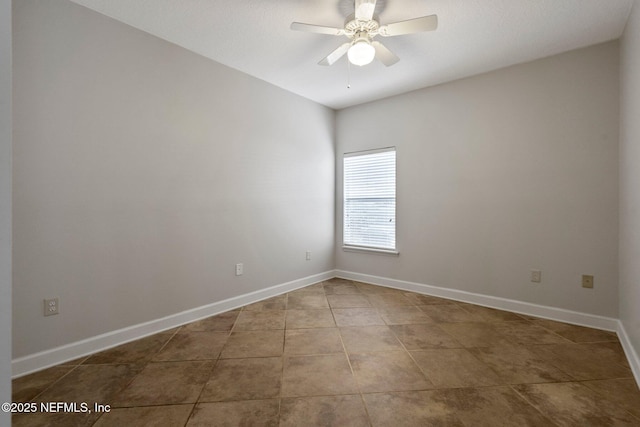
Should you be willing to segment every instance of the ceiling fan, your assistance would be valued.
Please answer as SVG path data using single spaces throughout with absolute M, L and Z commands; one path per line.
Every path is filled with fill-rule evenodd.
M 320 61 L 318 65 L 330 66 L 347 53 L 349 63 L 360 66 L 370 64 L 375 57 L 386 66 L 390 66 L 399 61 L 398 57 L 381 43 L 372 39 L 379 35 L 385 37 L 395 36 L 436 30 L 438 22 L 436 14 L 383 25 L 379 24 L 378 18 L 374 15 L 376 0 L 354 0 L 355 13 L 348 17 L 343 28 L 338 28 L 295 22 L 290 25 L 292 30 L 348 37 L 349 41 L 340 46 Z

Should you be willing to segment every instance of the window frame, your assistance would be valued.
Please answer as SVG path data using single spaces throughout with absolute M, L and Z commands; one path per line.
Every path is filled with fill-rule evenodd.
M 380 148 L 356 151 L 344 153 L 342 157 L 342 173 L 343 171 L 342 182 L 342 247 L 344 251 L 353 252 L 367 252 L 379 254 L 394 255 L 399 256 L 397 234 L 398 229 L 397 224 L 397 148 L 394 146 Z M 345 242 L 346 232 L 346 207 L 347 203 L 346 194 L 346 177 L 345 158 L 369 155 L 383 152 L 394 152 L 394 214 L 393 225 L 394 241 L 395 247 L 391 248 L 354 244 Z

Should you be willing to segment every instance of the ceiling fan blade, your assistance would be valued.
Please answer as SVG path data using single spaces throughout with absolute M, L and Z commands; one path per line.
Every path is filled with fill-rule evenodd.
M 398 62 L 401 59 L 398 57 L 386 47 L 381 43 L 377 41 L 371 43 L 375 50 L 375 57 L 387 67 L 392 65 Z
M 363 21 L 369 21 L 373 19 L 374 12 L 376 4 L 376 0 L 355 0 L 355 19 Z
M 351 45 L 352 43 L 348 42 L 343 44 L 336 49 L 318 63 L 319 65 L 328 66 L 332 65 L 346 53 Z
M 416 33 L 427 31 L 432 31 L 437 29 L 438 23 L 437 15 L 432 15 L 398 22 L 397 22 L 381 26 L 377 33 L 384 37 Z
M 290 25 L 291 30 L 324 34 L 340 36 L 340 35 L 344 35 L 344 29 L 337 28 L 317 25 L 295 22 Z

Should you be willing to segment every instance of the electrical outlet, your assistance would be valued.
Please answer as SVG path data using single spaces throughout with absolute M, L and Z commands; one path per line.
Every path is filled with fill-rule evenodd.
M 538 283 L 542 282 L 541 281 L 541 270 L 531 270 L 531 282 Z
M 306 253 L 306 260 L 309 261 L 311 260 L 311 253 L 312 252 L 308 251 Z
M 44 299 L 44 316 L 49 316 L 59 314 L 59 299 L 57 298 L 53 298 L 51 299 Z
M 587 288 L 593 288 L 594 286 L 594 276 L 592 275 L 582 275 L 582 287 Z
M 243 273 L 243 264 L 241 263 L 237 263 L 235 267 L 235 272 L 236 276 L 241 276 Z

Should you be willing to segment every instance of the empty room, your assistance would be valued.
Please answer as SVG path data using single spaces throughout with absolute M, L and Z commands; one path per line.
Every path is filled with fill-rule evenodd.
M 0 0 L 0 421 L 0 425 L 27 426 L 640 426 L 640 0 L 631 0 L 21 0 Z

